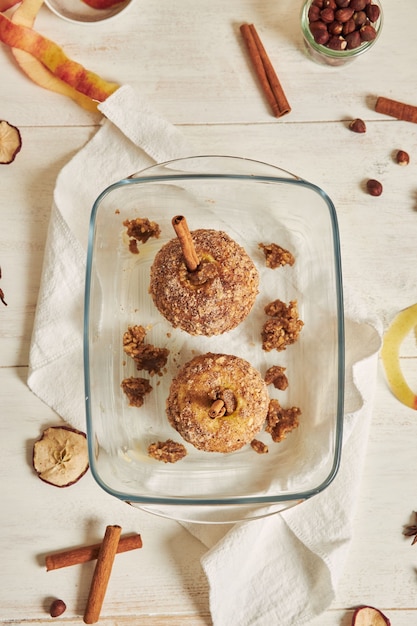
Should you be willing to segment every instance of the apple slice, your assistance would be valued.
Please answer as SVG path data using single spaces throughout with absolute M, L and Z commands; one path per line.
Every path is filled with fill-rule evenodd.
M 4 120 L 0 120 L 0 164 L 9 164 L 13 162 L 17 154 L 20 150 L 22 144 L 20 132 L 18 128 L 10 124 Z
M 13 22 L 0 12 L 0 40 L 11 47 L 21 49 L 33 55 L 48 69 L 56 76 L 78 91 L 94 100 L 102 101 L 119 88 L 117 83 L 109 83 L 96 74 L 88 70 L 78 63 L 68 58 L 62 49 L 57 44 L 30 28 Z
M 56 76 L 49 70 L 36 58 L 26 51 L 16 48 L 12 48 L 11 51 L 18 64 L 27 76 L 35 83 L 44 88 L 69 97 L 84 109 L 93 112 L 97 112 L 97 101 L 92 100 L 91 98 L 79 92 Z M 13 13 L 11 20 L 16 24 L 32 28 L 39 10 L 43 3 L 43 0 L 23 0 L 19 7 Z
M 393 394 L 404 404 L 412 409 L 417 410 L 417 396 L 411 389 L 407 383 L 401 369 L 399 354 L 401 344 L 405 338 L 413 329 L 417 327 L 417 303 L 398 313 L 387 330 L 384 337 L 381 353 L 381 357 L 387 379 L 388 384 Z
M 57 487 L 66 487 L 74 484 L 86 473 L 89 467 L 89 461 L 86 434 L 68 426 L 54 426 L 44 430 L 40 439 L 36 441 L 33 447 L 33 467 L 41 480 Z
M 359 608 L 355 610 L 352 620 L 352 626 L 391 626 L 391 622 L 380 610 L 373 607 L 368 606 L 364 606 Z

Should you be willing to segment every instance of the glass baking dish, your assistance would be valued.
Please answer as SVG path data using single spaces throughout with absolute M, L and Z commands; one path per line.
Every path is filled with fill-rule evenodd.
M 91 471 L 98 484 L 111 495 L 158 515 L 194 522 L 228 522 L 268 515 L 298 503 L 324 490 L 336 476 L 341 457 L 344 386 L 344 316 L 339 235 L 335 208 L 329 197 L 319 187 L 272 165 L 235 157 L 205 156 L 177 160 L 151 167 L 109 186 L 99 195 L 92 209 L 88 248 L 85 293 L 84 351 L 87 428 Z M 290 386 L 282 392 L 269 385 L 270 398 L 276 397 L 283 407 L 299 406 L 301 413 L 299 426 L 282 441 L 275 444 L 267 433 L 261 432 L 258 438 L 268 444 L 269 454 L 257 454 L 249 445 L 235 452 L 226 454 L 199 451 L 184 441 L 168 422 L 165 408 L 171 382 L 180 366 L 197 354 L 209 352 L 233 354 L 246 359 L 263 374 L 273 364 L 285 367 Z M 159 248 L 175 235 L 170 220 L 177 214 L 186 216 L 190 230 L 212 228 L 224 231 L 244 248 L 256 265 L 260 278 L 259 294 L 249 315 L 236 329 L 215 337 L 193 336 L 170 325 L 157 310 L 149 293 L 150 267 Z M 124 377 L 139 375 L 132 360 L 123 352 L 122 335 L 131 325 L 143 325 L 147 330 L 146 341 L 171 351 L 163 375 L 148 377 L 153 388 L 140 408 L 130 407 L 120 384 Z M 278 298 L 285 302 L 296 300 L 304 326 L 297 341 L 282 352 L 262 350 L 260 337 L 265 305 Z M 161 236 L 139 245 L 139 254 L 131 254 L 124 221 L 143 216 L 159 223 Z M 148 456 L 148 444 L 169 439 L 184 443 L 188 455 L 177 463 L 163 463 Z M 294 253 L 295 265 L 269 269 L 259 244 L 275 243 Z

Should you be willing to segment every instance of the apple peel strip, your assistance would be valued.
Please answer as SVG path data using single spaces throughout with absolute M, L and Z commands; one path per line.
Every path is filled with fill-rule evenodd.
M 98 75 L 86 69 L 78 63 L 68 58 L 60 47 L 54 42 L 44 37 L 31 28 L 38 12 L 44 0 L 24 0 L 10 19 L 0 12 L 0 40 L 11 47 L 18 63 L 25 72 L 33 81 L 41 86 L 72 98 L 82 107 L 92 111 L 97 111 L 97 101 L 101 102 L 119 88 L 118 84 L 105 81 Z M 3 0 L 7 5 L 9 0 Z
M 417 326 L 417 303 L 398 313 L 385 333 L 381 353 L 381 357 L 389 387 L 396 398 L 411 409 L 417 410 L 417 396 L 408 385 L 401 369 L 399 354 L 401 345 L 406 336 Z

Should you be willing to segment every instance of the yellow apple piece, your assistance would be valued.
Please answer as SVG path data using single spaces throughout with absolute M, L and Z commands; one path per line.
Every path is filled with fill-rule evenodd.
M 407 383 L 401 369 L 399 354 L 402 342 L 412 329 L 417 327 L 417 303 L 398 313 L 385 333 L 381 353 L 382 362 L 384 367 L 389 387 L 396 398 L 404 404 L 412 409 L 417 410 L 417 396 L 411 389 Z
M 13 22 L 3 14 L 0 13 L 0 40 L 11 47 L 23 50 L 33 55 L 49 70 L 56 76 L 84 95 L 101 102 L 119 88 L 118 84 L 105 81 L 101 77 L 85 68 L 80 64 L 68 58 L 60 47 L 53 41 L 44 37 L 30 28 Z
M 97 112 L 97 102 L 93 100 L 89 97 L 79 92 L 65 82 L 58 78 L 37 59 L 29 53 L 17 48 L 12 48 L 11 50 L 18 64 L 27 76 L 35 83 L 44 88 L 66 96 L 70 98 L 83 108 L 89 111 Z M 11 20 L 15 23 L 32 28 L 40 8 L 43 4 L 43 0 L 24 0 L 13 14 Z

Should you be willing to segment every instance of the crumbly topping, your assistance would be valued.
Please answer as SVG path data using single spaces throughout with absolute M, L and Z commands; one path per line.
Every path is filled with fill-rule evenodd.
M 148 446 L 148 453 L 152 458 L 165 463 L 174 463 L 184 458 L 187 454 L 186 447 L 182 444 L 174 441 L 170 439 L 163 442 L 154 442 Z
M 268 446 L 263 442 L 259 440 L 255 439 L 253 439 L 250 443 L 251 446 L 254 451 L 259 454 L 265 454 L 269 452 Z
M 292 301 L 287 305 L 278 299 L 268 304 L 265 308 L 265 312 L 270 318 L 265 322 L 261 333 L 263 350 L 268 351 L 275 349 L 279 351 L 285 350 L 288 345 L 295 343 L 299 335 L 304 324 L 298 317 L 297 300 Z
M 292 266 L 295 262 L 295 258 L 291 252 L 274 243 L 266 244 L 260 243 L 259 248 L 263 250 L 265 257 L 266 266 L 269 268 L 274 269 L 281 266 L 288 265 Z
M 267 416 L 265 431 L 271 434 L 271 436 L 274 442 L 279 442 L 286 438 L 287 434 L 299 426 L 299 417 L 302 413 L 298 407 L 292 407 L 284 410 L 280 405 L 279 401 L 275 399 L 271 399 L 269 405 Z
M 191 232 L 193 241 L 197 255 L 200 260 L 200 268 L 195 272 L 189 272 L 185 264 L 179 240 L 175 238 L 166 243 L 157 254 L 151 269 L 150 293 L 156 306 L 160 312 L 174 327 L 178 327 L 193 335 L 219 335 L 234 328 L 245 319 L 252 307 L 258 294 L 259 278 L 257 269 L 245 250 L 224 232 L 210 229 L 200 229 Z
M 152 237 L 159 238 L 161 232 L 159 225 L 155 222 L 151 221 L 147 218 L 137 218 L 130 220 L 126 220 L 122 223 L 126 228 L 127 234 L 129 238 L 129 250 L 135 254 L 139 254 L 138 242 L 145 243 Z
M 125 353 L 133 359 L 138 370 L 143 370 L 147 371 L 152 375 L 159 374 L 167 362 L 169 351 L 167 348 L 159 348 L 150 344 L 145 344 L 144 340 L 146 335 L 146 331 L 143 326 L 137 325 L 133 326 L 129 326 L 127 331 L 123 334 L 123 349 Z
M 272 384 L 276 388 L 280 390 L 285 390 L 288 386 L 288 379 L 285 374 L 286 368 L 281 366 L 272 366 L 266 371 L 264 379 L 267 385 Z
M 147 379 L 142 378 L 138 377 L 131 377 L 123 380 L 121 386 L 129 401 L 129 406 L 140 407 L 143 405 L 144 400 L 144 396 L 152 390 L 152 387 Z

